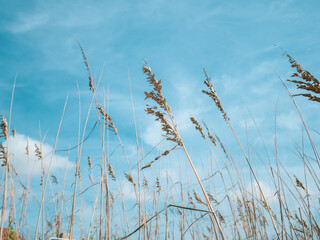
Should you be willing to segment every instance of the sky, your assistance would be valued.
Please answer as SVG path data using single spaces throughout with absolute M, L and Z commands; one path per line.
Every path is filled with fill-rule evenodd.
M 22 177 L 26 177 L 29 163 L 25 162 L 24 151 L 27 140 L 32 147 L 44 140 L 44 152 L 49 160 L 53 149 L 62 112 L 67 97 L 67 104 L 53 160 L 53 172 L 61 179 L 66 165 L 70 182 L 75 164 L 76 152 L 70 151 L 68 159 L 66 151 L 59 151 L 78 145 L 79 119 L 82 133 L 92 95 L 89 89 L 88 76 L 78 42 L 83 46 L 95 82 L 101 77 L 98 98 L 100 105 L 108 106 L 108 110 L 117 127 L 132 165 L 135 164 L 137 152 L 129 82 L 130 78 L 139 141 L 145 152 L 149 151 L 161 141 L 161 132 L 158 124 L 143 111 L 145 106 L 144 91 L 151 90 L 142 71 L 143 61 L 147 61 L 152 70 L 162 82 L 164 93 L 173 110 L 179 129 L 192 155 L 200 161 L 195 163 L 204 175 L 205 168 L 200 160 L 208 157 L 207 149 L 202 149 L 201 138 L 194 130 L 188 118 L 193 115 L 199 120 L 204 120 L 210 128 L 217 133 L 235 154 L 239 154 L 234 139 L 213 102 L 202 93 L 205 67 L 228 115 L 241 140 L 246 143 L 246 131 L 253 149 L 264 149 L 251 115 L 259 127 L 271 156 L 274 151 L 274 137 L 275 113 L 277 108 L 277 128 L 279 155 L 294 171 L 299 165 L 294 146 L 301 143 L 301 121 L 276 73 L 285 81 L 292 72 L 288 59 L 281 54 L 286 50 L 305 68 L 316 76 L 318 72 L 320 48 L 318 42 L 320 31 L 319 1 L 296 1 L 292 0 L 270 1 L 194 1 L 184 0 L 170 1 L 166 0 L 152 1 L 19 1 L 2 1 L 0 12 L 0 113 L 9 119 L 13 85 L 15 80 L 13 104 L 10 127 L 16 129 L 15 149 L 15 160 Z M 94 127 L 97 119 L 94 106 L 89 117 L 86 135 L 93 129 L 93 133 L 84 146 L 81 167 L 88 171 L 86 158 L 90 153 L 96 162 L 101 161 L 101 145 L 98 126 Z M 313 129 L 312 136 L 317 137 L 317 114 L 319 106 L 302 98 L 295 98 L 309 127 Z M 119 153 L 114 155 L 115 171 L 120 174 L 129 170 Z M 32 169 L 35 179 L 40 179 L 41 166 L 35 162 Z M 110 152 L 118 146 L 116 137 L 111 135 Z M 295 85 L 288 83 L 289 89 L 296 93 Z

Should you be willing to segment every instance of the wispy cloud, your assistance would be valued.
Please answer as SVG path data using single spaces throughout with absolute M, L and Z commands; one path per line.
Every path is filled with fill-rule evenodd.
M 20 14 L 18 17 L 16 21 L 8 23 L 5 27 L 7 31 L 14 33 L 23 33 L 31 31 L 41 27 L 42 26 L 48 22 L 50 18 L 48 14 L 42 13 L 41 14 L 37 14 L 33 15 L 29 14 L 28 15 Z
M 19 174 L 23 175 L 31 174 L 40 174 L 42 170 L 42 163 L 46 172 L 47 171 L 52 155 L 53 147 L 46 143 L 41 143 L 34 139 L 28 137 L 22 134 L 17 133 L 13 139 L 12 135 L 9 139 L 9 148 L 11 159 L 10 158 L 11 163 Z M 52 163 L 51 170 L 54 171 L 61 169 L 68 168 L 72 168 L 76 165 L 69 161 L 67 157 L 55 154 L 52 159 Z M 41 148 L 42 152 L 43 160 L 43 164 L 36 155 L 36 146 Z M 26 146 L 29 146 L 29 157 L 27 156 L 26 151 Z

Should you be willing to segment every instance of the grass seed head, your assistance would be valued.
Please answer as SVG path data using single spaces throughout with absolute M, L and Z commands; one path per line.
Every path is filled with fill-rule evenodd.
M 204 80 L 204 84 L 206 85 L 209 90 L 210 91 L 202 90 L 203 93 L 207 95 L 211 98 L 212 98 L 218 108 L 222 114 L 222 115 L 225 120 L 225 121 L 229 121 L 229 117 L 228 117 L 226 112 L 225 111 L 217 94 L 212 85 L 211 80 L 207 73 L 205 68 L 204 67 L 204 71 L 206 79 Z
M 198 203 L 206 205 L 207 204 L 203 201 L 202 200 L 195 190 L 193 190 L 194 196 Z
M 196 130 L 198 130 L 203 138 L 205 139 L 206 137 L 204 133 L 203 134 L 203 130 L 201 126 L 198 122 L 194 116 L 191 116 L 190 118 L 191 122 L 195 125 Z
M 157 176 L 156 181 L 156 186 L 157 192 L 161 192 L 163 190 L 160 182 L 160 180 Z
M 5 117 L 3 115 L 2 118 L 0 126 L 1 131 L 0 133 L 0 137 L 4 137 L 6 141 L 8 138 L 8 125 Z
M 111 180 L 116 181 L 116 179 L 115 172 L 114 172 L 111 164 L 108 164 L 108 166 L 109 176 L 113 179 Z
M 91 170 L 92 168 L 92 163 L 90 155 L 88 155 L 88 165 Z
M 132 176 L 128 173 L 124 173 L 127 180 L 133 184 L 135 187 L 136 185 L 136 184 Z
M 318 79 L 314 77 L 311 73 L 306 70 L 290 55 L 286 53 L 282 54 L 286 56 L 287 56 L 291 65 L 291 67 L 295 69 L 297 71 L 290 76 L 294 79 L 288 79 L 287 81 L 291 82 L 296 84 L 297 89 L 301 89 L 306 91 L 310 93 L 302 93 L 292 95 L 294 96 L 303 96 L 308 98 L 308 100 L 313 101 L 320 102 L 320 83 Z
M 43 158 L 42 151 L 41 150 L 37 145 L 36 143 L 35 146 L 35 155 L 38 159 L 39 160 Z
M 0 144 L 0 159 L 2 159 L 1 167 L 2 166 L 7 166 L 9 171 L 9 167 L 8 156 L 6 147 L 1 143 Z
M 150 98 L 155 102 L 156 106 L 150 106 L 148 104 L 146 109 L 145 107 L 145 111 L 149 114 L 154 115 L 156 121 L 160 122 L 163 135 L 167 140 L 172 141 L 179 145 L 183 145 L 176 128 L 173 117 L 171 113 L 171 107 L 167 103 L 165 98 L 162 93 L 162 89 L 161 80 L 157 80 L 154 73 L 152 73 L 151 68 L 147 65 L 147 61 L 142 69 L 144 74 L 146 74 L 148 83 L 152 86 L 152 90 L 149 92 L 145 92 L 145 100 Z M 169 117 L 170 121 L 167 119 Z
M 101 107 L 97 107 L 97 108 L 105 121 L 106 126 L 112 130 L 117 135 L 118 133 L 117 128 L 116 128 L 114 123 L 107 112 Z

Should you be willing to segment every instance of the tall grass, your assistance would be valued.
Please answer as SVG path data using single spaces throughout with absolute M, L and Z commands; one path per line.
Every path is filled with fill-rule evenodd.
M 47 239 L 52 236 L 61 236 L 76 239 L 245 239 L 320 239 L 319 213 L 320 182 L 319 173 L 320 161 L 316 144 L 295 99 L 300 96 L 307 97 L 306 101 L 320 102 L 320 82 L 285 52 L 294 71 L 288 82 L 296 84 L 299 93 L 292 95 L 287 85 L 278 75 L 284 86 L 283 92 L 287 93 L 297 111 L 304 128 L 301 134 L 301 146 L 295 146 L 297 159 L 301 160 L 301 171 L 293 174 L 289 172 L 278 153 L 277 132 L 277 109 L 275 114 L 274 143 L 274 162 L 268 151 L 258 125 L 251 116 L 263 143 L 267 159 L 262 158 L 263 153 L 257 152 L 253 145 L 247 138 L 248 151 L 246 150 L 231 122 L 240 119 L 231 120 L 218 95 L 213 82 L 204 68 L 204 88 L 197 90 L 214 101 L 212 108 L 216 105 L 234 138 L 235 144 L 228 146 L 223 143 L 224 136 L 218 136 L 210 126 L 211 122 L 199 122 L 195 116 L 189 117 L 199 136 L 187 145 L 182 138 L 174 113 L 163 91 L 167 85 L 157 78 L 146 61 L 142 68 L 151 89 L 145 92 L 146 106 L 145 110 L 161 127 L 163 139 L 147 153 L 144 148 L 140 130 L 136 118 L 130 78 L 129 83 L 135 140 L 135 157 L 129 156 L 126 142 L 122 140 L 122 130 L 114 120 L 104 97 L 102 102 L 100 84 L 102 72 L 97 81 L 93 78 L 85 52 L 79 43 L 82 55 L 89 77 L 89 89 L 91 96 L 87 113 L 82 127 L 81 102 L 79 91 L 79 121 L 77 146 L 66 149 L 68 155 L 76 148 L 75 169 L 68 169 L 66 164 L 62 177 L 51 174 L 51 167 L 56 154 L 56 150 L 67 102 L 65 102 L 54 145 L 49 160 L 43 153 L 41 139 L 40 146 L 35 147 L 35 159 L 31 159 L 29 142 L 24 151 L 28 161 L 36 160 L 42 162 L 41 187 L 35 190 L 41 194 L 39 199 L 30 199 L 30 195 L 35 194 L 31 190 L 32 171 L 28 171 L 25 183 L 20 180 L 21 173 L 16 171 L 14 153 L 19 150 L 14 145 L 16 131 L 11 132 L 5 116 L 1 117 L 0 134 L 0 156 L 2 163 L 2 180 L 1 184 L 2 202 L 0 239 L 16 239 L 18 234 L 27 239 Z M 91 113 L 92 108 L 96 111 L 95 121 L 99 129 L 99 141 L 94 143 L 101 152 L 93 152 L 83 158 L 84 150 L 93 130 L 88 133 L 87 128 L 92 118 Z M 200 158 L 189 154 L 193 143 L 199 147 L 198 141 L 203 141 L 201 145 L 208 151 L 209 155 L 201 169 Z M 230 148 L 240 149 L 241 154 L 234 156 Z M 257 170 L 255 158 L 259 159 L 262 163 Z M 172 167 L 178 177 L 173 180 Z M 67 175 L 74 170 L 73 180 Z M 311 157 L 306 149 L 312 149 L 313 155 Z M 303 137 L 307 133 L 308 141 Z M 266 187 L 268 181 L 270 186 Z

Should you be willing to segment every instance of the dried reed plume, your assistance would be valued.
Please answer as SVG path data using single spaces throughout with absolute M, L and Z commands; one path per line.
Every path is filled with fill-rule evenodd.
M 164 136 L 167 140 L 172 141 L 179 145 L 183 145 L 182 144 L 179 134 L 177 132 L 171 113 L 171 107 L 167 103 L 162 93 L 162 89 L 161 80 L 157 80 L 154 73 L 151 72 L 151 68 L 147 65 L 147 61 L 143 67 L 143 72 L 148 76 L 147 78 L 149 83 L 154 89 L 150 92 L 145 92 L 145 100 L 150 98 L 156 102 L 160 108 L 165 111 L 160 110 L 157 106 L 148 107 L 144 110 L 149 114 L 156 116 L 156 121 L 160 121 L 162 128 L 163 133 L 164 131 Z M 171 121 L 171 125 L 170 123 L 166 117 L 169 117 Z
M 8 160 L 8 155 L 6 149 L 6 148 L 1 142 L 0 147 L 0 159 L 2 159 L 1 167 L 2 166 L 7 166 L 9 169 Z
M 213 86 L 211 82 L 211 78 L 208 75 L 205 68 L 203 68 L 205 75 L 206 79 L 204 81 L 205 85 L 208 87 L 209 91 L 203 90 L 201 91 L 204 93 L 214 100 L 215 103 L 218 108 L 222 114 L 223 118 L 227 121 L 229 121 L 229 118 L 226 113 L 215 90 L 214 90 Z
M 188 197 L 189 203 L 194 209 L 196 206 L 194 202 L 192 197 L 188 191 Z
M 16 133 L 16 129 L 12 129 L 12 136 L 15 137 Z
M 35 150 L 35 155 L 38 159 L 39 160 L 43 158 L 42 153 L 42 152 L 38 146 L 37 145 L 36 143 L 35 146 L 36 149 Z M 29 151 L 29 148 L 26 150 Z
M 161 192 L 163 190 L 160 182 L 160 180 L 157 176 L 156 180 L 156 184 L 157 192 Z
M 115 200 L 113 193 L 110 191 L 110 198 L 113 203 Z
M 108 164 L 108 168 L 109 176 L 113 179 L 111 180 L 116 181 L 116 179 L 115 172 L 114 172 L 112 167 L 111 164 Z
M 294 59 L 289 54 L 285 53 L 283 55 L 287 56 L 291 65 L 291 67 L 295 69 L 297 71 L 290 76 L 293 78 L 299 79 L 300 80 L 288 79 L 289 82 L 295 83 L 298 89 L 302 89 L 312 93 L 312 94 L 308 93 L 303 93 L 291 95 L 294 96 L 302 96 L 306 97 L 310 100 L 313 101 L 320 102 L 320 98 L 317 94 L 320 94 L 320 83 L 318 79 L 316 78 L 306 70 Z M 317 95 L 311 95 L 315 93 Z
M 215 137 L 218 141 L 220 145 L 220 146 L 224 153 L 227 159 L 229 159 L 228 154 L 222 142 L 219 137 L 215 134 Z
M 90 68 L 88 63 L 87 58 L 82 47 L 80 43 L 78 42 L 79 47 L 80 47 L 84 62 L 88 72 L 89 76 L 89 85 L 90 91 L 91 89 L 94 93 L 95 89 L 93 83 L 93 79 L 92 77 Z
M 51 174 L 51 175 L 53 182 L 53 183 L 58 184 L 59 184 L 59 182 L 56 176 L 55 176 Z
M 90 155 L 88 155 L 88 165 L 91 170 L 92 168 L 92 163 Z
M 97 108 L 103 117 L 103 118 L 105 121 L 106 126 L 112 130 L 117 135 L 118 133 L 114 123 L 107 112 L 105 112 L 105 110 L 101 107 L 99 107 Z
M 209 129 L 204 121 L 203 122 L 203 123 L 207 131 L 208 136 L 212 143 L 217 147 L 216 139 L 214 138 Z
M 28 151 L 30 151 L 28 142 L 25 149 L 26 151 L 26 155 L 29 155 L 30 152 Z
M 150 187 L 149 186 L 148 180 L 144 177 L 143 180 L 143 186 L 146 188 Z
M 191 116 L 190 118 L 191 122 L 195 125 L 195 129 L 199 131 L 201 135 L 204 139 L 206 138 L 204 132 L 203 134 L 203 130 L 202 128 L 194 116 Z
M 219 202 L 214 198 L 212 194 L 208 193 L 207 194 L 208 196 L 210 201 L 216 203 L 214 204 L 219 204 Z
M 206 205 L 207 204 L 203 201 L 202 201 L 200 197 L 195 190 L 193 190 L 194 196 L 198 203 Z
M 155 120 L 160 122 L 163 135 L 166 139 L 173 142 L 177 144 L 169 150 L 167 150 L 159 156 L 158 156 L 152 161 L 148 163 L 140 169 L 150 168 L 154 162 L 158 160 L 163 156 L 167 155 L 178 146 L 183 144 L 182 143 L 174 122 L 174 119 L 171 113 L 171 107 L 167 103 L 165 98 L 162 93 L 162 89 L 161 80 L 157 80 L 154 73 L 151 72 L 151 68 L 147 65 L 146 61 L 142 69 L 144 73 L 148 76 L 147 78 L 149 83 L 154 89 L 150 92 L 145 92 L 145 100 L 150 98 L 155 101 L 158 106 L 149 106 L 148 104 L 146 109 L 144 110 L 149 114 L 153 115 L 157 118 Z
M 1 131 L 0 132 L 0 138 L 3 137 L 4 137 L 6 141 L 8 138 L 8 125 L 5 117 L 3 115 L 2 118 L 0 126 Z
M 306 191 L 306 189 L 301 181 L 295 176 L 294 175 L 297 187 L 301 188 Z
M 136 185 L 136 184 L 132 176 L 128 173 L 124 173 L 125 176 L 127 180 L 133 184 L 135 187 Z
M 221 214 L 219 210 L 217 210 L 217 214 L 220 220 L 220 222 L 225 223 L 226 223 L 225 219 L 222 214 Z

